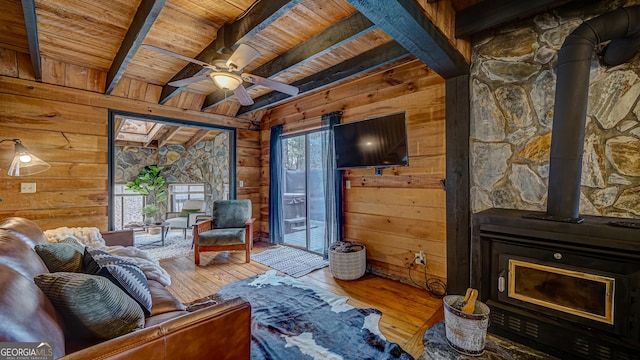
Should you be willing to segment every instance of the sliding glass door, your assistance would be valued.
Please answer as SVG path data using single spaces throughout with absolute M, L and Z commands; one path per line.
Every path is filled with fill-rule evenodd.
M 328 135 L 328 131 L 318 131 L 310 133 L 285 137 L 282 142 L 283 186 L 283 221 L 282 226 L 284 238 L 284 244 L 301 248 L 320 254 L 325 254 L 325 231 L 327 219 L 326 210 L 327 206 L 325 192 L 327 178 L 325 169 Z

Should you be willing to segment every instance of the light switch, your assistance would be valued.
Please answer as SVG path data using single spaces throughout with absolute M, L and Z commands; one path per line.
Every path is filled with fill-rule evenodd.
M 239 183 L 239 187 L 244 187 L 244 181 L 240 180 Z
M 36 183 L 21 183 L 21 193 L 36 193 Z
M 347 189 L 351 189 L 351 184 L 350 180 L 346 180 L 345 183 L 345 188 Z

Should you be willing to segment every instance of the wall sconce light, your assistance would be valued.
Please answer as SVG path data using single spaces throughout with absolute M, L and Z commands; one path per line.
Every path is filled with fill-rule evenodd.
M 0 143 L 7 141 L 13 141 L 15 144 L 15 153 L 8 172 L 8 176 L 25 176 L 37 174 L 47 170 L 51 167 L 50 165 L 36 156 L 29 152 L 19 139 L 1 139 Z

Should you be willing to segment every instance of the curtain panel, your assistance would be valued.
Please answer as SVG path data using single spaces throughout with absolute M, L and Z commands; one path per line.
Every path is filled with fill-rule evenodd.
M 270 138 L 270 157 L 269 176 L 270 180 L 269 189 L 269 239 L 271 243 L 278 244 L 283 242 L 282 222 L 283 216 L 283 206 L 282 151 L 282 141 L 283 125 L 279 125 L 271 127 Z

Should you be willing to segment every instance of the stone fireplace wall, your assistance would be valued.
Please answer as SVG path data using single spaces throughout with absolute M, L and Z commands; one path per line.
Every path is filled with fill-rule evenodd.
M 552 122 L 553 118 L 557 53 L 567 35 L 585 20 L 620 7 L 640 4 L 640 0 L 613 0 L 599 2 L 589 1 L 541 14 L 517 24 L 502 28 L 475 38 L 473 42 L 470 84 L 471 94 L 471 137 L 470 141 L 471 207 L 474 213 L 490 208 L 501 208 L 546 211 L 546 204 Z M 640 55 L 636 55 L 629 63 L 614 67 L 602 66 L 597 50 L 592 59 L 585 137 L 580 208 L 580 214 L 640 219 L 640 68 Z
M 144 166 L 151 164 L 156 164 L 164 167 L 162 174 L 168 183 L 205 183 L 205 189 L 207 206 L 210 213 L 213 200 L 228 198 L 229 184 L 229 138 L 228 133 L 222 132 L 212 140 L 199 142 L 188 150 L 182 145 L 170 145 L 164 146 L 159 149 L 140 148 L 134 147 L 123 151 L 117 146 L 115 154 L 116 166 L 115 183 L 123 183 L 133 180 Z M 163 214 L 168 209 L 162 209 Z

